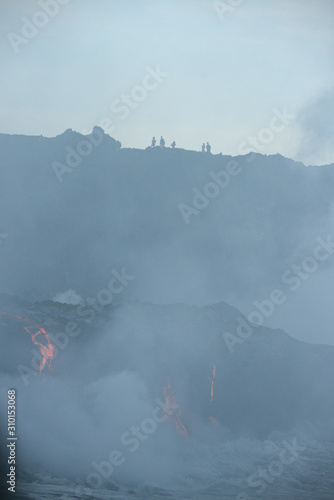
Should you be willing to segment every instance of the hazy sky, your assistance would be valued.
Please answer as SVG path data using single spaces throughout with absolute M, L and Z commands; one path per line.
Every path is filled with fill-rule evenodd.
M 231 0 L 224 2 L 201 0 L 0 0 L 1 11 L 0 30 L 0 51 L 2 63 L 0 132 L 52 136 L 60 134 L 67 128 L 87 132 L 107 119 L 114 123 L 108 132 L 128 147 L 145 147 L 150 144 L 152 136 L 165 136 L 167 146 L 175 139 L 178 147 L 199 150 L 203 141 L 210 141 L 214 153 L 238 154 L 253 150 L 263 153 L 280 153 L 312 164 L 334 162 L 333 126 L 334 36 L 334 2 L 330 0 Z M 286 115 L 285 123 L 277 121 L 274 109 Z M 163 74 L 155 79 L 148 74 L 158 67 Z M 41 14 L 42 4 L 53 14 Z M 255 137 L 257 142 L 249 145 L 249 136 Z M 39 27 L 27 26 L 26 19 Z

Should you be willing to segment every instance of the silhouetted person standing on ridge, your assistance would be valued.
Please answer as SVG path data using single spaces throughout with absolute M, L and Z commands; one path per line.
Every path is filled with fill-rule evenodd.
M 171 146 L 174 150 L 176 146 L 176 142 L 174 140 L 171 145 Z
M 160 142 L 160 146 L 162 149 L 165 145 L 165 141 L 161 135 Z
M 202 153 L 205 153 L 205 143 L 203 143 L 202 146 Z
M 151 147 L 155 147 L 156 143 L 156 140 L 154 136 L 152 139 Z
M 207 141 L 206 148 L 207 153 L 209 153 L 210 155 L 211 151 L 211 147 L 209 143 Z

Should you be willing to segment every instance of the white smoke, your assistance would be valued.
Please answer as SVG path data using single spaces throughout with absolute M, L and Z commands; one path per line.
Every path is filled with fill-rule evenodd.
M 82 298 L 75 290 L 71 289 L 68 290 L 64 292 L 61 292 L 57 293 L 52 300 L 55 302 L 61 303 L 63 304 L 78 305 L 84 302 Z

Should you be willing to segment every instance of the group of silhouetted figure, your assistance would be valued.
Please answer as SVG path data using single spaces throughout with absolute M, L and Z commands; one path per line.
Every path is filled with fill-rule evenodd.
M 211 147 L 208 141 L 205 146 L 205 143 L 203 143 L 201 149 L 202 153 L 211 153 Z M 165 141 L 163 137 L 161 135 L 159 145 L 161 149 L 165 147 Z M 152 148 L 156 147 L 156 138 L 154 137 L 153 136 L 151 146 Z M 174 140 L 171 144 L 171 148 L 174 149 L 175 149 L 176 145 L 176 143 Z
M 161 147 L 159 148 L 164 148 L 165 146 L 165 141 L 163 137 L 161 135 L 159 146 Z M 151 148 L 156 147 L 156 140 L 154 136 L 152 139 Z M 172 148 L 174 149 L 176 147 L 176 143 L 174 140 L 171 145 Z
M 202 153 L 211 153 L 211 147 L 208 141 L 205 146 L 205 143 L 202 144 L 202 150 L 201 148 Z

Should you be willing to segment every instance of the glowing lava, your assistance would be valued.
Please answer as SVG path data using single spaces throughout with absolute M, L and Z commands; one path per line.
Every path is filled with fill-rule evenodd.
M 50 370 L 51 366 L 51 361 L 53 358 L 53 354 L 54 348 L 52 344 L 51 340 L 48 334 L 45 329 L 41 326 L 37 324 L 29 318 L 24 318 L 20 316 L 16 315 L 12 315 L 5 312 L 1 312 L 0 315 L 6 315 L 12 318 L 20 320 L 26 322 L 32 323 L 32 325 L 23 327 L 26 332 L 30 334 L 32 339 L 33 343 L 39 347 L 40 352 L 42 356 L 42 360 L 40 362 L 40 374 L 48 361 L 49 367 Z M 45 345 L 37 340 L 37 336 L 42 335 L 46 339 L 47 345 Z
M 33 343 L 39 347 L 40 352 L 42 356 L 42 360 L 40 362 L 40 374 L 48 360 L 49 364 L 49 370 L 51 367 L 51 361 L 53 357 L 53 349 L 54 349 L 49 336 L 45 330 L 45 329 L 38 325 L 33 325 L 31 326 L 24 326 L 24 330 L 28 332 L 31 336 Z M 41 334 L 44 336 L 47 341 L 47 346 L 46 346 L 35 339 Z M 31 330 L 35 329 L 35 332 L 31 331 Z
M 181 412 L 180 406 L 176 404 L 176 399 L 174 394 L 171 388 L 171 383 L 169 377 L 168 379 L 167 386 L 163 390 L 164 397 L 165 399 L 164 412 L 171 417 L 175 424 L 177 431 L 187 437 L 188 433 L 182 421 L 180 416 Z

